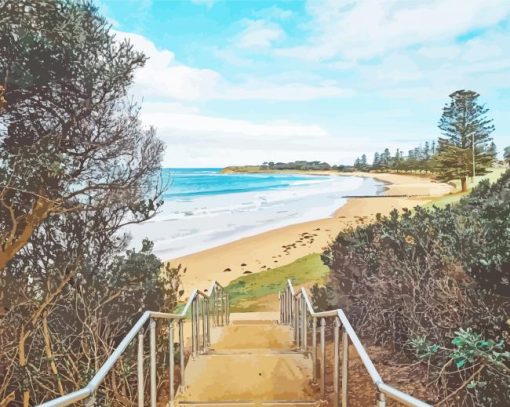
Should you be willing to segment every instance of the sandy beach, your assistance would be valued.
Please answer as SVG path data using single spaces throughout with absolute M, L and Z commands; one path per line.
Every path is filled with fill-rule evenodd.
M 378 213 L 387 214 L 393 209 L 411 208 L 428 202 L 433 198 L 450 193 L 454 188 L 450 185 L 434 181 L 428 178 L 408 175 L 355 173 L 350 175 L 373 177 L 386 183 L 386 191 L 380 197 L 350 198 L 347 203 L 337 210 L 332 217 L 288 226 L 238 240 L 227 244 L 175 259 L 167 259 L 174 266 L 180 264 L 188 270 L 181 276 L 186 296 L 194 288 L 206 289 L 214 279 L 224 285 L 244 274 L 254 273 L 288 264 L 308 254 L 320 252 L 340 231 L 364 222 L 370 222 Z

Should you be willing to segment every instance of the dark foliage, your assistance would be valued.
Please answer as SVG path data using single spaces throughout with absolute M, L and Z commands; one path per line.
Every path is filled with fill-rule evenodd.
M 510 402 L 509 395 L 503 390 L 510 382 L 508 363 L 510 359 L 508 318 L 510 310 L 510 170 L 496 184 L 482 183 L 457 205 L 433 210 L 416 207 L 413 211 L 393 212 L 387 217 L 379 216 L 375 223 L 341 233 L 324 254 L 322 259 L 332 269 L 326 297 L 332 305 L 345 307 L 359 332 L 376 343 L 388 345 L 430 364 L 430 378 L 438 395 L 444 397 L 460 388 L 453 405 L 470 405 L 489 406 L 506 405 Z M 318 292 L 323 303 L 325 294 Z
M 140 251 L 126 251 L 129 238 L 121 228 L 127 224 L 140 222 L 153 216 L 158 208 L 163 187 L 160 178 L 163 144 L 152 129 L 143 128 L 139 120 L 139 109 L 127 95 L 136 69 L 144 64 L 146 58 L 127 42 L 116 42 L 107 23 L 90 2 L 63 0 L 0 0 L 0 19 L 3 29 L 0 33 L 0 354 L 0 405 L 33 405 L 83 387 L 111 353 L 144 309 L 172 310 L 179 295 L 179 270 L 167 268 L 152 253 L 152 245 L 146 241 Z M 98 394 L 97 405 L 109 405 L 112 399 L 129 406 L 136 388 L 133 383 L 134 349 L 128 349 Z
M 261 169 L 282 170 L 329 170 L 332 168 L 329 164 L 325 162 L 315 161 L 295 161 L 287 163 L 279 162 L 276 163 L 272 162 L 267 162 L 263 163 L 260 167 Z
M 450 94 L 450 102 L 445 105 L 438 126 L 444 136 L 439 139 L 437 162 L 437 166 L 440 178 L 444 180 L 460 179 L 462 183 L 462 190 L 466 192 L 466 177 L 486 173 L 486 169 L 495 161 L 495 148 L 491 144 L 492 140 L 491 134 L 495 129 L 491 119 L 487 118 L 488 109 L 478 102 L 479 94 L 473 91 L 465 90 L 460 90 Z

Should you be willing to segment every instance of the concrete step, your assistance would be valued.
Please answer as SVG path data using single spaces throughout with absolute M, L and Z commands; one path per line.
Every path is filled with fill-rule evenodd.
M 248 312 L 244 313 L 230 313 L 230 324 L 247 323 L 259 323 L 272 324 L 276 323 L 279 319 L 279 312 Z
M 184 407 L 250 407 L 254 406 L 275 407 L 316 407 L 320 406 L 320 402 L 318 401 L 285 400 L 275 400 L 271 401 L 261 401 L 257 402 L 245 401 L 228 401 L 208 402 L 186 401 L 179 401 L 178 404 Z
M 212 342 L 211 351 L 239 350 L 248 349 L 293 349 L 292 337 L 292 333 L 289 327 L 275 324 L 239 324 L 237 325 L 231 325 L 223 328 L 219 331 L 217 336 Z
M 241 404 L 245 402 L 254 403 L 261 403 L 268 400 L 273 400 L 273 404 L 280 400 L 298 400 L 302 402 L 312 403 L 317 399 L 315 390 L 310 386 L 311 359 L 299 354 L 232 354 L 228 355 L 203 355 L 194 360 L 189 361 L 185 374 L 186 384 L 177 400 L 192 401 L 196 404 L 200 402 L 237 402 Z

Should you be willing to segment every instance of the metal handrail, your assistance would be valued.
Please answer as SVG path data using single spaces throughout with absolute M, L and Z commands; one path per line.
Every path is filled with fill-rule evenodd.
M 320 346 L 321 354 L 320 363 L 321 373 L 320 378 L 321 398 L 326 399 L 325 388 L 325 336 L 326 318 L 334 318 L 334 339 L 335 343 L 334 356 L 334 380 L 333 403 L 335 407 L 339 406 L 341 396 L 341 407 L 348 407 L 349 342 L 351 342 L 378 391 L 377 407 L 384 407 L 386 403 L 386 396 L 407 406 L 416 407 L 430 407 L 430 405 L 406 393 L 400 391 L 384 383 L 381 377 L 370 358 L 344 312 L 340 309 L 316 312 L 304 287 L 296 293 L 289 278 L 286 288 L 280 294 L 280 322 L 291 326 L 294 331 L 294 340 L 303 352 L 308 352 L 308 316 L 312 317 L 312 349 L 313 371 L 313 382 L 317 383 L 318 374 L 317 369 L 317 320 L 320 320 Z M 341 390 L 340 387 L 340 372 L 339 344 L 340 330 L 343 330 L 342 344 Z
M 155 319 L 169 320 L 169 341 L 170 401 L 174 399 L 175 395 L 173 371 L 174 356 L 173 337 L 173 323 L 178 321 L 179 327 L 180 365 L 184 367 L 184 346 L 183 323 L 191 309 L 192 339 L 192 356 L 196 357 L 200 351 L 200 345 L 199 341 L 200 335 L 200 309 L 202 309 L 202 350 L 205 351 L 210 343 L 210 310 L 215 311 L 214 320 L 217 325 L 229 324 L 229 306 L 228 295 L 221 284 L 215 281 L 207 293 L 194 288 L 181 312 L 177 314 L 152 311 L 145 311 L 85 387 L 55 399 L 42 403 L 38 407 L 62 407 L 92 397 L 113 367 L 136 336 L 138 336 L 138 407 L 144 407 L 143 362 L 144 355 L 143 344 L 144 336 L 143 329 L 148 320 L 150 324 L 150 397 L 150 407 L 156 407 L 156 326 Z M 181 368 L 181 378 L 180 387 L 184 386 L 184 368 Z M 215 300 L 211 307 L 209 302 L 211 298 Z M 220 302 L 220 308 L 217 303 L 218 297 Z

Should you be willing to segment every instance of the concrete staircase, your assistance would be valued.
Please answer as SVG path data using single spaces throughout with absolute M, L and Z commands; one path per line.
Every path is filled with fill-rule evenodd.
M 213 328 L 211 335 L 211 344 L 207 352 L 189 361 L 185 371 L 185 385 L 176 398 L 176 404 L 183 406 L 240 406 L 255 405 L 280 407 L 297 406 L 318 406 L 318 392 L 312 385 L 312 359 L 294 349 L 290 327 L 277 324 L 278 313 L 246 313 L 244 314 L 231 314 L 229 326 Z

